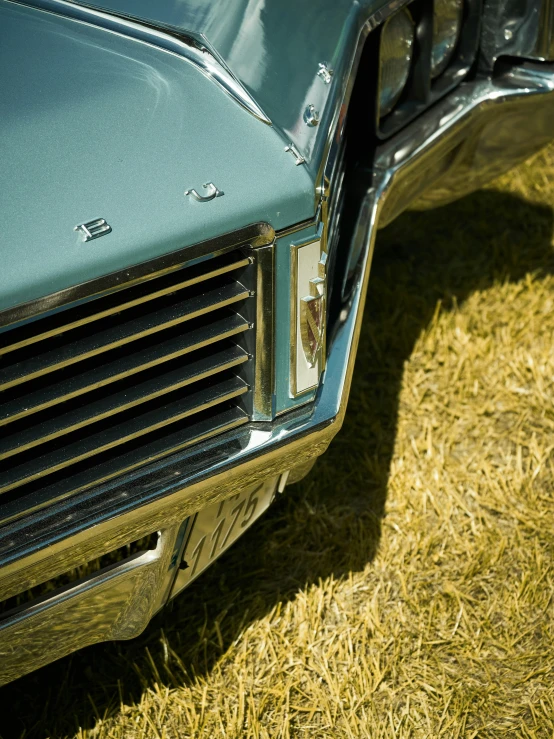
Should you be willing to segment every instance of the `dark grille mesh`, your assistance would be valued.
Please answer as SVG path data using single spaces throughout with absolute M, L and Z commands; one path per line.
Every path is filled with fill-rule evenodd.
M 251 327 L 255 315 L 254 266 L 246 250 L 237 249 L 190 266 L 185 266 L 122 289 L 10 329 L 0 334 L 0 494 L 0 502 L 14 499 L 69 476 L 80 475 L 90 483 L 136 467 L 246 422 L 251 414 L 250 388 L 253 369 Z

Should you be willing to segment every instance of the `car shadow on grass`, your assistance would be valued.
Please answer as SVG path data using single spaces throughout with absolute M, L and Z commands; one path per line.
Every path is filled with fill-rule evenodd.
M 208 673 L 247 626 L 312 584 L 331 576 L 339 578 L 369 565 L 378 551 L 386 505 L 387 482 L 396 433 L 399 393 L 405 363 L 422 331 L 428 327 L 440 302 L 442 310 L 450 310 L 472 294 L 499 282 L 521 280 L 530 273 L 554 273 L 553 210 L 506 193 L 486 189 L 435 211 L 406 214 L 379 234 L 351 394 L 343 428 L 307 479 L 288 489 L 261 521 L 194 584 L 153 620 L 144 633 L 134 641 L 94 645 L 0 689 L 1 720 L 0 737 L 58 737 L 70 735 L 118 712 L 120 705 L 139 702 L 145 690 L 156 683 L 176 688 Z

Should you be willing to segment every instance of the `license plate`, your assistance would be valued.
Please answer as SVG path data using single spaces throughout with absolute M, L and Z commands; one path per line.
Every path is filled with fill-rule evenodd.
M 249 526 L 253 524 L 268 507 L 275 496 L 278 478 L 273 478 L 224 500 L 207 507 L 196 514 L 183 556 L 183 560 L 176 584 L 179 591 L 192 581 L 235 541 Z

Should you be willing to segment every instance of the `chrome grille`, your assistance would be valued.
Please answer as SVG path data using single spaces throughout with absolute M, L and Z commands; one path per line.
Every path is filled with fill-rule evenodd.
M 59 483 L 76 488 L 84 481 L 90 484 L 144 464 L 247 422 L 252 416 L 252 386 L 255 381 L 257 274 L 255 251 L 247 247 L 231 249 L 193 264 L 177 265 L 113 291 L 14 326 L 0 333 L 0 487 L 0 505 Z

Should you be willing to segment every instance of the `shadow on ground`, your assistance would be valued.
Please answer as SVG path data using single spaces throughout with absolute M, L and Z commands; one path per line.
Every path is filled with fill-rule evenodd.
M 377 553 L 385 509 L 388 474 L 395 440 L 399 391 L 405 364 L 420 333 L 429 325 L 440 300 L 443 310 L 450 310 L 474 292 L 506 280 L 519 281 L 529 273 L 554 273 L 552 210 L 505 193 L 483 190 L 455 204 L 431 212 L 406 214 L 379 235 L 370 286 L 365 320 L 347 415 L 342 431 L 306 480 L 288 490 L 261 522 L 155 620 L 140 637 L 130 642 L 99 644 L 47 667 L 0 690 L 0 736 L 59 737 L 71 734 L 117 712 L 121 703 L 139 702 L 144 691 L 156 682 L 175 687 L 207 673 L 249 623 L 263 616 L 278 603 L 293 598 L 298 591 L 331 575 L 337 578 L 366 566 Z

